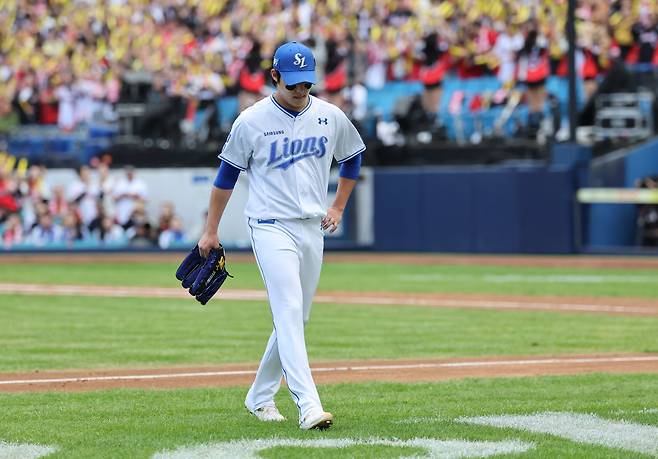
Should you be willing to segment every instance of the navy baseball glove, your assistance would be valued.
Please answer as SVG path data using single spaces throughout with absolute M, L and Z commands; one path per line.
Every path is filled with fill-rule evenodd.
M 176 278 L 181 281 L 182 286 L 204 306 L 219 289 L 227 277 L 232 277 L 226 269 L 225 262 L 225 252 L 221 245 L 217 248 L 211 250 L 207 258 L 202 258 L 196 245 L 183 261 L 176 272 Z

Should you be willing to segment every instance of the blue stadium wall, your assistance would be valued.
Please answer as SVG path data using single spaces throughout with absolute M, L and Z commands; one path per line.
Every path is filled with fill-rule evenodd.
M 380 168 L 375 171 L 374 249 L 385 251 L 423 251 L 489 253 L 534 253 L 561 254 L 574 252 L 574 197 L 577 176 L 571 166 L 536 167 L 490 167 L 457 168 L 435 167 L 409 168 Z
M 585 212 L 585 218 L 588 223 L 584 231 L 584 245 L 587 251 L 597 252 L 601 251 L 622 250 L 636 245 L 636 221 L 637 215 L 636 206 L 631 204 L 593 204 L 588 206 Z M 637 179 L 651 175 L 658 174 L 658 139 L 653 139 L 627 152 L 594 163 L 590 171 L 589 186 L 596 187 L 604 187 L 633 188 Z

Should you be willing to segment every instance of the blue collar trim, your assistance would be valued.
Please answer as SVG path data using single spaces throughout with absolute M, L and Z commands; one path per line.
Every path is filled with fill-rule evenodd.
M 298 116 L 302 115 L 304 113 L 310 108 L 312 102 L 312 98 L 309 94 L 309 102 L 305 108 L 299 112 L 294 111 L 287 109 L 277 102 L 273 95 L 270 97 L 275 106 L 278 108 L 287 115 L 294 119 Z

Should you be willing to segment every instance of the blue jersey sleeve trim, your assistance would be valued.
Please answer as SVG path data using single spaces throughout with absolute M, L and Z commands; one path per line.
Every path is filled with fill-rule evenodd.
M 366 150 L 366 148 L 365 146 L 363 147 L 351 155 L 337 162 L 340 164 L 344 163 L 357 156 L 358 155 L 359 155 Z
M 222 161 L 220 166 L 216 177 L 213 185 L 217 188 L 229 190 L 234 188 L 241 170 L 226 162 Z
M 355 180 L 357 180 L 359 176 L 362 158 L 362 154 L 358 154 L 355 156 L 353 156 L 349 159 L 345 161 L 340 163 L 339 172 L 339 177 Z
M 223 163 L 227 163 L 235 168 L 239 169 L 241 171 L 245 171 L 246 169 L 228 160 L 220 155 L 219 158 Z

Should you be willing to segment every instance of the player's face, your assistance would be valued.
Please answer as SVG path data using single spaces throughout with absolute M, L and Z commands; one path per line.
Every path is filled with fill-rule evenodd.
M 286 108 L 296 111 L 300 111 L 304 109 L 308 103 L 308 97 L 312 84 L 305 82 L 294 85 L 286 85 L 285 81 L 280 74 L 277 86 L 277 101 Z

